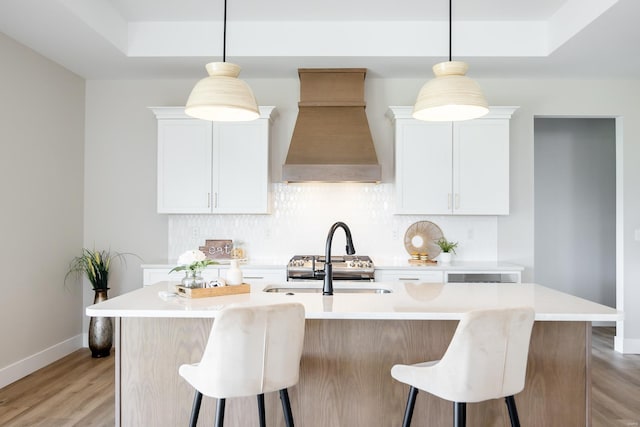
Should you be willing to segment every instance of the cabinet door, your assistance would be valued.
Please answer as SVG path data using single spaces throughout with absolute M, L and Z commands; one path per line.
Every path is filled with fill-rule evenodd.
M 259 119 L 253 122 L 235 123 L 214 123 L 214 165 L 213 176 L 214 202 L 212 212 L 217 213 L 268 213 L 269 175 L 269 138 L 268 119 Z
M 212 130 L 211 122 L 189 119 L 169 119 L 158 121 L 158 174 L 157 209 L 159 213 L 211 213 L 210 199 L 211 191 Z
M 495 119 L 482 119 L 456 123 L 454 127 L 454 148 L 453 177 L 454 191 L 453 214 L 500 215 L 509 214 L 509 120 Z
M 451 214 L 452 182 L 452 126 L 450 122 L 438 123 L 426 123 L 413 120 L 398 120 L 396 124 L 396 175 L 397 207 L 398 213 L 409 214 Z

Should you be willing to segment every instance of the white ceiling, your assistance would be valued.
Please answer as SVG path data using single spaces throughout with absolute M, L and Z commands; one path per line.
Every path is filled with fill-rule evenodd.
M 278 77 L 296 77 L 298 67 L 365 67 L 371 77 L 430 77 L 432 64 L 446 59 L 448 52 L 448 1 L 441 0 L 227 0 L 227 60 L 240 64 L 243 78 Z M 223 0 L 1 0 L 0 5 L 0 31 L 87 79 L 164 78 L 198 78 L 205 76 L 204 63 L 221 60 Z M 453 58 L 467 61 L 470 66 L 469 75 L 473 77 L 502 78 L 534 77 L 585 78 L 638 78 L 640 74 L 640 0 L 454 0 L 453 5 Z

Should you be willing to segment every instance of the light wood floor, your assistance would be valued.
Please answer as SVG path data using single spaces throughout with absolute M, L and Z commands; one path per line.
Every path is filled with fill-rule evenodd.
M 0 390 L 0 427 L 105 427 L 114 425 L 114 356 L 103 359 L 91 359 L 89 349 L 82 349 Z M 594 427 L 640 426 L 640 355 L 622 355 L 613 351 L 614 328 L 593 328 L 592 391 L 592 418 Z
M 613 344 L 614 328 L 594 327 L 592 337 L 592 419 L 594 427 L 640 426 L 640 355 L 623 355 L 613 351 Z
M 92 359 L 90 350 L 85 348 L 77 351 L 62 359 L 0 390 L 0 426 L 7 427 L 65 427 L 69 426 L 88 427 L 100 427 L 113 426 L 115 418 L 114 394 L 115 390 L 114 359 L 113 355 L 106 358 Z

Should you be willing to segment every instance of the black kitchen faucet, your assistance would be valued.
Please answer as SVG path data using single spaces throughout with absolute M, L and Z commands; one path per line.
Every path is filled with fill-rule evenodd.
M 325 253 L 324 276 L 323 295 L 333 295 L 333 275 L 331 257 L 331 248 L 333 236 L 335 232 L 338 228 L 342 228 L 345 232 L 346 236 L 346 252 L 349 256 L 355 254 L 355 249 L 353 243 L 350 229 L 344 222 L 337 222 L 332 225 L 329 231 L 326 242 Z

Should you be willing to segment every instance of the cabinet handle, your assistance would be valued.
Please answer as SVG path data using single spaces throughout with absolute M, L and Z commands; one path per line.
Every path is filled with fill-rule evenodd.
M 218 206 L 218 194 L 216 191 L 214 194 L 214 208 L 217 208 Z
M 459 209 L 460 207 L 460 197 L 459 193 L 456 193 L 455 198 L 455 209 Z
M 419 279 L 420 278 L 410 277 L 401 277 L 397 280 L 402 281 L 418 281 Z
M 210 208 L 211 206 L 211 194 L 209 191 L 207 194 L 207 208 Z
M 262 276 L 244 276 L 245 279 L 252 279 L 261 280 L 265 278 Z
M 448 193 L 447 198 L 447 209 L 450 210 L 451 208 L 452 194 L 450 193 Z

